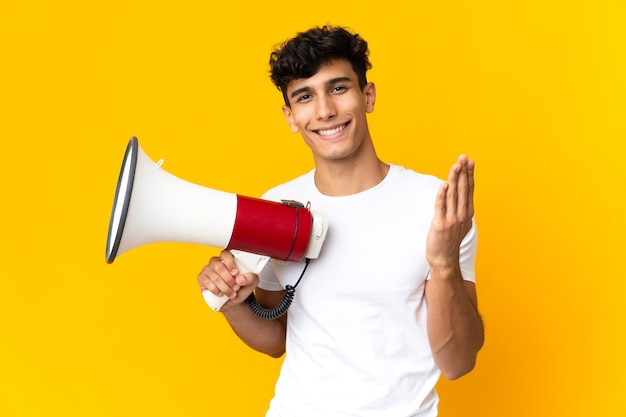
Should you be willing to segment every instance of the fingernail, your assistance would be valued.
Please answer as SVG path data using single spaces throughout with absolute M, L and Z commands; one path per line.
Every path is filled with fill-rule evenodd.
M 246 282 L 244 277 L 242 276 L 238 276 L 236 279 L 237 284 L 244 286 Z

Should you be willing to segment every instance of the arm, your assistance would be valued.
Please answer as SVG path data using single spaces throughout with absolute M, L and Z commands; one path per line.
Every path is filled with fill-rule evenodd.
M 276 358 L 281 357 L 285 350 L 286 324 L 286 315 L 274 320 L 267 320 L 257 317 L 250 309 L 245 301 L 258 284 L 258 276 L 251 273 L 239 275 L 233 256 L 229 251 L 224 250 L 219 257 L 213 257 L 198 275 L 198 280 L 201 290 L 209 290 L 218 296 L 225 295 L 230 298 L 220 310 L 229 323 L 231 327 L 241 340 L 253 349 Z M 258 303 L 266 308 L 272 308 L 278 305 L 283 297 L 285 291 L 268 291 L 257 289 L 255 293 Z
M 474 283 L 463 280 L 459 262 L 459 253 L 462 240 L 471 228 L 474 211 L 473 202 L 474 180 L 474 163 L 462 155 L 456 164 L 452 166 L 447 183 L 443 184 L 437 195 L 435 206 L 435 215 L 427 239 L 426 255 L 430 266 L 430 280 L 426 282 L 425 295 L 428 306 L 428 333 L 434 360 L 446 378 L 455 379 L 471 371 L 475 364 L 477 354 L 483 345 L 484 333 L 482 321 L 477 308 L 477 297 Z

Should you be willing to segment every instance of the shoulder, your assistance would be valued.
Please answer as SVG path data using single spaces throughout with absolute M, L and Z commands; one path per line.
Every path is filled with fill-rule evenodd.
M 408 189 L 416 191 L 422 191 L 426 193 L 437 191 L 443 182 L 442 180 L 432 175 L 420 173 L 402 166 L 390 164 L 390 180 L 394 187 L 401 189 Z
M 314 186 L 314 180 L 313 178 L 314 170 L 312 170 L 291 180 L 273 187 L 266 191 L 262 196 L 263 199 L 274 201 L 280 201 L 281 199 L 294 198 L 295 194 L 299 194 L 303 192 L 303 190 L 307 190 Z

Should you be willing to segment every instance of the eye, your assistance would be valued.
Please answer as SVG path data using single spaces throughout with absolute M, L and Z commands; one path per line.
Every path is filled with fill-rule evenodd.
M 331 93 L 341 93 L 347 90 L 347 87 L 343 86 L 336 86 L 331 89 Z
M 300 96 L 299 95 L 296 101 L 297 102 L 301 102 L 309 100 L 312 96 L 309 94 L 304 94 Z

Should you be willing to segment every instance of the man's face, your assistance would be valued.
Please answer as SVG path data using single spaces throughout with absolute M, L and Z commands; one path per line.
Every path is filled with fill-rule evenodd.
M 335 160 L 357 156 L 359 148 L 364 141 L 370 138 L 365 114 L 373 111 L 375 96 L 375 86 L 371 83 L 367 84 L 363 90 L 359 87 L 358 78 L 348 60 L 338 59 L 322 66 L 313 77 L 293 80 L 286 89 L 291 107 L 282 106 L 286 119 L 294 133 L 300 132 L 305 141 L 312 150 L 316 163 L 326 160 Z

